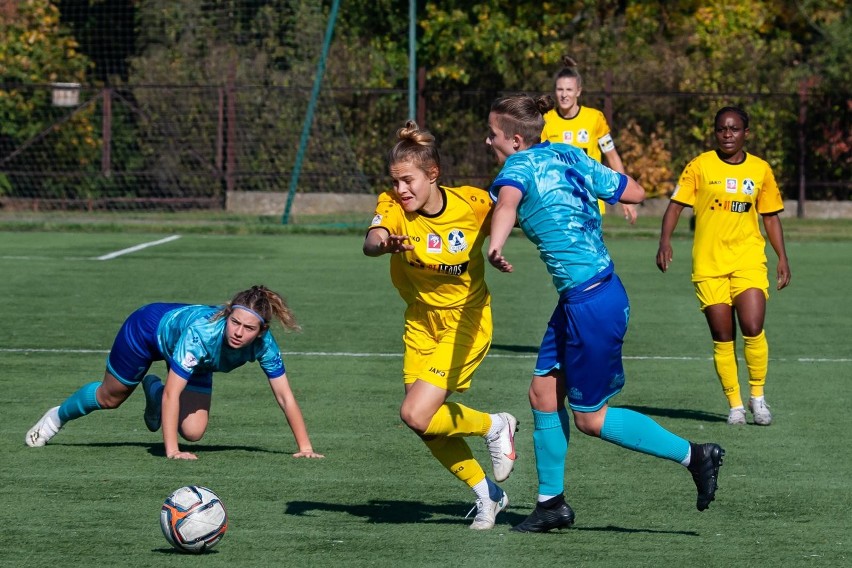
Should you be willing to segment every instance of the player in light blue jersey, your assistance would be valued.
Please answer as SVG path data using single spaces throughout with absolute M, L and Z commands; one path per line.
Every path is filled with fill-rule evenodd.
M 289 385 L 279 348 L 269 329 L 272 318 L 277 319 L 287 330 L 299 330 L 298 325 L 291 311 L 281 296 L 263 286 L 254 286 L 235 295 L 229 303 L 223 306 L 156 303 L 143 306 L 130 315 L 119 330 L 109 354 L 103 381 L 87 383 L 58 406 L 51 409 L 26 433 L 25 442 L 30 447 L 44 446 L 68 422 L 97 410 L 118 408 L 142 382 L 146 398 L 144 419 L 149 431 L 158 431 L 162 422 L 165 456 L 171 459 L 197 459 L 193 453 L 181 451 L 178 444 L 178 435 L 189 441 L 199 441 L 206 431 L 211 403 L 213 372 L 228 372 L 249 362 L 257 361 L 268 378 L 273 393 L 289 424 L 299 449 L 293 457 L 324 457 L 313 450 L 301 411 Z M 168 373 L 165 385 L 155 375 L 146 375 L 152 363 L 161 360 L 166 362 Z
M 564 469 L 571 424 L 565 405 L 566 395 L 578 430 L 625 448 L 681 463 L 689 469 L 698 490 L 697 509 L 704 510 L 713 502 L 724 451 L 718 444 L 694 444 L 668 431 L 647 416 L 628 409 L 609 407 L 608 400 L 623 389 L 625 378 L 621 352 L 629 318 L 629 302 L 602 237 L 600 212 L 596 201 L 638 203 L 644 198 L 644 189 L 633 179 L 599 164 L 571 145 L 539 141 L 548 101 L 524 96 L 511 96 L 494 101 L 488 118 L 489 133 L 486 141 L 503 167 L 489 190 L 495 203 L 488 256 L 490 263 L 504 273 L 514 270 L 501 251 L 517 220 L 526 236 L 536 245 L 559 294 L 559 301 L 546 327 L 529 391 L 534 421 L 534 443 L 539 484 L 538 504 L 532 514 L 512 530 L 523 532 L 544 532 L 573 525 L 574 512 L 564 499 Z

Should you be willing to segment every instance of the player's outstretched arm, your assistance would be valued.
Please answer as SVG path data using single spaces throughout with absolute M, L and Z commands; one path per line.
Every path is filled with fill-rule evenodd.
M 393 254 L 413 250 L 414 246 L 408 243 L 409 239 L 408 235 L 396 235 L 390 234 L 388 230 L 382 227 L 376 227 L 369 230 L 364 242 L 363 251 L 365 255 L 373 257 L 388 253 Z
M 278 404 L 283 412 L 297 444 L 299 450 L 292 457 L 324 458 L 325 456 L 314 451 L 311 444 L 301 410 L 294 396 L 285 373 L 280 377 L 270 380 L 269 383 Z

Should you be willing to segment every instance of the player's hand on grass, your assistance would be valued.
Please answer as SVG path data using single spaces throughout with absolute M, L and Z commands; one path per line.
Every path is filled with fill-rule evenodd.
M 183 460 L 197 460 L 197 456 L 191 452 L 179 451 L 175 453 L 167 456 L 168 459 Z
M 292 457 L 297 458 L 324 458 L 325 456 L 316 452 L 312 450 L 308 450 L 300 451 L 292 455 Z

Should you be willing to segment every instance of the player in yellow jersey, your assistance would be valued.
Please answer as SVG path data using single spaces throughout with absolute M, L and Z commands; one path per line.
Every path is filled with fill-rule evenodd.
M 544 114 L 545 125 L 541 135 L 541 142 L 548 141 L 555 143 L 566 143 L 580 148 L 590 157 L 600 163 L 604 159 L 607 166 L 620 173 L 625 173 L 624 167 L 616 148 L 606 119 L 602 111 L 578 104 L 582 92 L 583 82 L 575 61 L 571 57 L 563 56 L 563 66 L 555 75 L 554 108 Z M 638 215 L 636 206 L 632 204 L 619 204 L 628 222 L 634 224 Z M 605 202 L 598 200 L 601 214 L 605 214 Z
M 770 425 L 772 418 L 764 393 L 768 364 L 768 345 L 764 329 L 765 310 L 769 287 L 764 240 L 760 230 L 758 217 L 762 218 L 767 237 L 778 258 L 775 287 L 779 290 L 790 284 L 791 275 L 779 214 L 783 209 L 783 201 L 769 164 L 744 150 L 749 131 L 749 116 L 739 107 L 724 107 L 717 112 L 714 122 L 717 150 L 703 153 L 691 161 L 682 173 L 663 218 L 656 262 L 662 272 L 667 270 L 673 259 L 671 237 L 684 207 L 693 207 L 695 214 L 692 278 L 700 305 L 708 323 L 714 344 L 714 365 L 730 407 L 728 424 L 746 424 L 746 413 L 740 393 L 735 345 L 735 321 L 739 323 L 744 342 L 744 355 L 749 377 L 750 393 L 749 405 L 755 424 Z
M 463 438 L 474 436 L 483 437 L 492 458 L 494 481 L 503 482 L 512 471 L 515 462 L 514 435 L 518 423 L 509 413 L 485 413 L 448 400 L 451 394 L 469 389 L 473 373 L 488 353 L 492 337 L 490 295 L 484 279 L 483 243 L 489 232 L 492 206 L 487 191 L 471 187 L 439 187 L 440 157 L 433 136 L 410 121 L 397 132 L 398 141 L 387 156 L 394 189 L 381 194 L 362 249 L 367 256 L 390 254 L 391 279 L 407 306 L 405 314 L 403 373 L 405 393 L 400 410 L 401 420 L 420 437 L 438 461 L 459 480 L 467 484 L 475 493 L 477 514 L 470 528 L 480 530 L 493 528 L 497 514 L 508 506 L 508 495 L 487 476 Z

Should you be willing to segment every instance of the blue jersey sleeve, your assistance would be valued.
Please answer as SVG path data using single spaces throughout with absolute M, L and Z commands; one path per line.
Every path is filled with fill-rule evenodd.
M 270 379 L 274 379 L 285 375 L 285 367 L 281 355 L 279 347 L 271 332 L 267 331 L 262 338 L 263 344 L 258 356 L 258 361 L 266 376 Z
M 183 331 L 167 359 L 168 364 L 171 370 L 181 377 L 188 380 L 194 372 L 196 367 L 202 362 L 210 358 L 203 339 L 196 329 L 190 327 Z
M 598 198 L 603 200 L 610 204 L 614 204 L 618 202 L 626 187 L 627 183 L 627 178 L 625 175 L 615 171 L 589 158 L 587 165 L 589 168 L 587 176 L 588 183 L 586 185 Z

